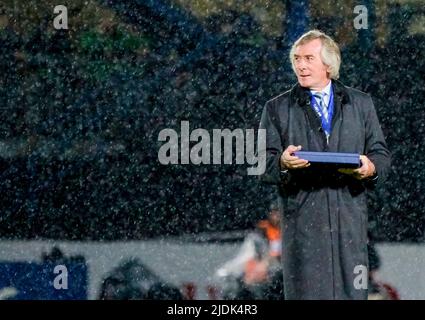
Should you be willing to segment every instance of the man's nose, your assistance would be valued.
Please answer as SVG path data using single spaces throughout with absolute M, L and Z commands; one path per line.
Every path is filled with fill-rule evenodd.
M 305 70 L 306 69 L 306 65 L 304 61 L 302 60 L 300 61 L 298 61 L 297 66 L 297 68 L 301 71 Z

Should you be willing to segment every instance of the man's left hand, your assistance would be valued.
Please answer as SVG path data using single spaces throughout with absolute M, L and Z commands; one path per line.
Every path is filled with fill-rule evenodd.
M 360 155 L 360 158 L 362 165 L 360 168 L 354 169 L 339 169 L 338 171 L 345 174 L 351 175 L 355 178 L 359 180 L 365 179 L 371 177 L 376 174 L 375 173 L 375 167 L 373 163 L 364 155 Z

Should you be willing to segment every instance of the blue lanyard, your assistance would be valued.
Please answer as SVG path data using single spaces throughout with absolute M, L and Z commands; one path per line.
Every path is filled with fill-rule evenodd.
M 328 140 L 331 132 L 332 115 L 333 117 L 334 108 L 333 91 L 331 86 L 330 90 L 330 94 L 328 108 L 328 119 L 326 119 L 320 108 L 317 103 L 312 93 L 310 91 L 311 99 L 311 104 L 313 108 L 318 114 L 320 116 L 321 120 L 322 127 L 326 134 Z

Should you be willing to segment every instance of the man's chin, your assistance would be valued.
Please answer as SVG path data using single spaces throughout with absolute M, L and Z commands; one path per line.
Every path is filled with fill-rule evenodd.
M 310 86 L 310 82 L 304 79 L 299 79 L 298 81 L 301 87 L 304 87 L 309 88 Z

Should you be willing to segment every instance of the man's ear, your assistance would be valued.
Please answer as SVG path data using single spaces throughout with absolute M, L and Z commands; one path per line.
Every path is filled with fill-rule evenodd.
M 328 74 L 331 74 L 331 66 L 326 65 L 326 70 Z

